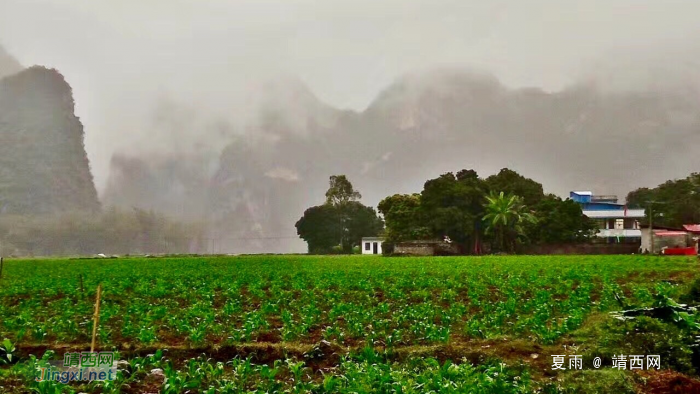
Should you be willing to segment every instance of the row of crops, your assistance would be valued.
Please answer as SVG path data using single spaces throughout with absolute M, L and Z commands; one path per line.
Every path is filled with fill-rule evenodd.
M 380 256 L 243 256 L 200 258 L 144 258 L 6 261 L 0 288 L 0 339 L 8 338 L 20 351 L 89 349 L 96 285 L 103 284 L 98 339 L 99 349 L 131 352 L 116 382 L 93 384 L 94 392 L 136 392 L 128 389 L 148 382 L 148 371 L 154 367 L 164 371 L 165 377 L 155 392 L 369 392 L 428 392 L 463 392 L 465 387 L 483 387 L 485 392 L 530 392 L 528 370 L 503 364 L 497 359 L 476 364 L 454 357 L 417 357 L 398 361 L 373 355 L 424 346 L 449 346 L 477 341 L 516 340 L 550 347 L 583 325 L 591 315 L 619 309 L 624 305 L 651 306 L 660 297 L 678 298 L 695 276 L 696 259 L 643 256 L 508 256 L 421 258 L 384 258 Z M 137 356 L 139 349 L 191 349 L 209 354 L 218 349 L 237 348 L 249 344 L 273 344 L 283 352 L 262 360 L 234 354 L 228 359 L 209 360 L 207 356 L 174 358 Z M 338 359 L 315 361 L 288 349 L 312 349 L 321 342 L 336 345 Z M 42 362 L 42 353 L 12 370 L 31 370 Z M 52 382 L 41 382 L 49 389 L 72 390 L 69 386 L 57 386 Z
M 203 356 L 184 360 L 177 365 L 160 351 L 145 357 L 135 357 L 120 366 L 115 381 L 91 382 L 78 388 L 50 381 L 30 384 L 33 392 L 43 394 L 76 393 L 80 391 L 94 393 L 150 393 L 174 394 L 187 393 L 218 394 L 258 393 L 358 393 L 382 392 L 389 393 L 458 393 L 471 392 L 500 394 L 529 392 L 532 382 L 526 370 L 495 362 L 477 366 L 464 362 L 440 362 L 432 358 L 414 360 L 401 364 L 384 362 L 378 354 L 365 354 L 342 358 L 336 367 L 321 371 L 315 371 L 303 360 L 288 359 L 276 360 L 270 364 L 255 363 L 249 358 L 243 359 L 235 358 L 227 362 L 214 361 Z M 42 359 L 33 359 L 22 366 L 26 375 L 30 375 L 34 369 L 47 364 L 47 360 L 55 355 L 50 352 Z M 156 376 L 150 371 L 159 371 Z
M 619 257 L 505 257 L 417 259 L 288 257 L 281 258 L 253 257 L 203 259 L 147 259 L 8 262 L 0 294 L 1 335 L 18 343 L 89 343 L 94 294 L 98 282 L 104 286 L 98 342 L 106 346 L 127 342 L 142 345 L 157 343 L 202 345 L 250 342 L 316 342 L 321 339 L 351 345 L 360 342 L 380 343 L 390 346 L 446 342 L 453 338 L 490 338 L 509 335 L 550 343 L 580 325 L 590 312 L 619 308 L 619 296 L 641 307 L 651 304 L 655 293 L 662 293 L 673 297 L 678 288 L 673 280 L 659 280 L 687 273 L 687 260 L 660 261 L 652 257 L 623 256 Z

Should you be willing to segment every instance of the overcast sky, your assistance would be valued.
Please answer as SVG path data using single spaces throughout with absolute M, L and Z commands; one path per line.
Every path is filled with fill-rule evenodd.
M 690 45 L 700 38 L 700 0 L 639 0 L 506 0 L 344 1 L 320 0 L 249 1 L 241 0 L 0 0 L 0 43 L 24 65 L 40 64 L 60 69 L 74 89 L 78 114 L 86 126 L 86 144 L 99 190 L 103 185 L 112 151 L 135 143 L 148 129 L 148 115 L 159 97 L 167 96 L 207 110 L 228 112 L 246 95 L 240 94 L 260 80 L 281 73 L 299 76 L 322 101 L 341 108 L 364 109 L 381 89 L 405 72 L 447 65 L 463 65 L 488 71 L 510 86 L 537 86 L 554 91 L 579 79 L 596 62 L 617 51 Z

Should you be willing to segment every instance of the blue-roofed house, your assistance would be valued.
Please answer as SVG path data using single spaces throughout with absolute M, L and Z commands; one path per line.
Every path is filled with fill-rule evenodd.
M 580 204 L 584 215 L 598 223 L 598 230 L 597 237 L 610 243 L 641 243 L 641 237 L 642 235 L 639 220 L 645 217 L 645 213 L 644 209 L 628 209 L 626 205 L 618 203 L 618 196 L 610 195 L 595 195 L 589 191 L 571 191 L 570 198 L 574 201 Z

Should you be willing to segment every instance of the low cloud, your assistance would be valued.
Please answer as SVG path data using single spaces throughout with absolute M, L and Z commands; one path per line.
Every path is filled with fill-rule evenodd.
M 291 169 L 283 167 L 277 167 L 265 172 L 264 175 L 269 178 L 276 179 L 284 180 L 290 182 L 298 182 L 300 179 L 299 174 L 295 171 Z

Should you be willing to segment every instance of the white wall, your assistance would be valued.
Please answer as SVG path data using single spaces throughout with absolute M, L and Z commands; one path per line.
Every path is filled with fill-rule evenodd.
M 638 218 L 640 219 L 645 217 L 645 213 L 644 209 L 628 209 L 626 216 L 624 209 L 620 209 L 616 210 L 583 210 L 584 215 L 590 218 Z
M 360 246 L 363 255 L 369 255 L 374 254 L 374 245 L 376 242 L 377 246 L 377 254 L 380 255 L 382 254 L 382 244 L 383 240 L 381 239 L 373 238 L 369 239 L 365 239 L 363 238 Z M 369 243 L 369 250 L 366 250 L 366 244 Z

